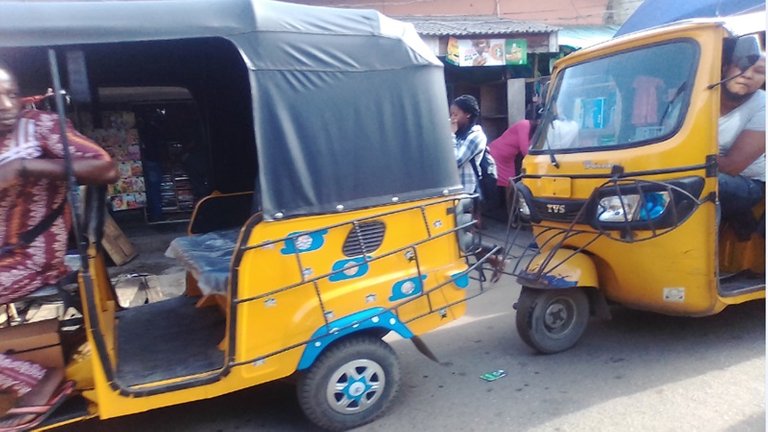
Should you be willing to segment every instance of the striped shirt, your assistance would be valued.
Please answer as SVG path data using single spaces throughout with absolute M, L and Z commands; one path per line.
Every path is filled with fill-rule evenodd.
M 461 180 L 465 192 L 470 193 L 476 193 L 477 177 L 474 170 L 469 162 L 471 158 L 474 158 L 476 167 L 480 170 L 480 163 L 483 152 L 486 148 L 487 139 L 480 125 L 473 125 L 469 132 L 464 138 L 453 137 L 455 154 Z
M 66 272 L 64 264 L 71 218 L 69 211 L 64 211 L 51 227 L 28 245 L 20 246 L 0 255 L 0 304 L 8 303 L 43 286 L 56 283 Z M 25 177 L 15 187 L 0 189 L 0 247 L 11 246 L 19 243 L 19 236 L 34 227 L 66 199 L 67 185 L 65 179 L 35 178 Z M 0 136 L 0 170 L 4 163 L 20 158 L 29 159 L 41 158 L 52 159 L 63 159 L 63 149 L 58 115 L 41 111 L 23 111 L 14 131 Z M 72 159 L 89 159 L 108 160 L 109 156 L 101 147 L 78 133 L 68 124 L 67 137 Z

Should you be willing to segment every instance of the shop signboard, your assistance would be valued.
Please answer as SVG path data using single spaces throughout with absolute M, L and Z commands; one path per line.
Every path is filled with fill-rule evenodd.
M 527 65 L 527 41 L 524 39 L 491 39 L 487 38 L 467 39 L 459 39 L 452 37 L 448 40 L 446 60 L 450 63 L 462 67 L 471 66 Z

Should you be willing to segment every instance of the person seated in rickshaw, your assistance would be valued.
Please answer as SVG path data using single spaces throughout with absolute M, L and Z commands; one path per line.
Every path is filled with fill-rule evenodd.
M 752 207 L 765 198 L 765 139 L 765 93 L 761 88 L 765 82 L 765 56 L 763 52 L 760 57 L 754 64 L 743 70 L 733 61 L 724 65 L 724 82 L 721 89 L 720 116 L 718 131 L 719 154 L 717 158 L 718 168 L 719 197 L 723 220 L 732 222 L 740 237 L 744 238 L 756 228 L 751 212 Z
M 44 286 L 54 284 L 67 273 L 64 261 L 72 217 L 65 210 L 67 191 L 67 181 L 59 117 L 51 113 L 33 110 L 23 110 L 17 80 L 8 67 L 0 62 L 0 304 L 8 304 Z M 13 421 L 3 417 L 4 411 L 11 410 L 16 401 L 37 386 L 46 382 L 46 377 L 56 377 L 59 382 L 63 376 L 63 371 L 47 372 L 37 365 L 16 359 L 11 355 L 0 353 L 0 428 L 13 426 Z M 98 145 L 75 131 L 68 125 L 65 131 L 72 159 L 72 171 L 79 182 L 86 184 L 107 184 L 117 181 L 117 169 L 109 155 Z M 39 403 L 44 404 L 48 399 L 47 394 Z
M 569 119 L 561 114 L 557 102 L 551 105 L 551 119 L 546 130 L 544 140 L 545 138 L 544 148 L 552 150 L 566 149 L 578 147 L 578 139 L 580 128 L 577 122 Z M 563 99 L 570 100 L 568 97 Z
M 6 66 L 0 65 L 0 221 L 0 290 L 0 304 L 6 304 L 45 285 L 55 284 L 66 272 L 64 261 L 71 218 L 64 210 L 67 188 L 66 171 L 58 116 L 44 111 L 22 110 L 17 81 Z M 83 184 L 108 184 L 117 181 L 117 168 L 105 150 L 69 126 L 66 133 L 71 154 L 73 174 Z

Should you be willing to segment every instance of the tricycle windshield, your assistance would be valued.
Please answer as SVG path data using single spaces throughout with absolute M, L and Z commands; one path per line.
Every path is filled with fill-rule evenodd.
M 690 40 L 678 40 L 671 42 L 648 46 L 600 58 L 568 67 L 560 73 L 554 94 L 548 103 L 541 125 L 532 145 L 532 150 L 563 152 L 590 151 L 648 144 L 662 140 L 674 134 L 679 128 L 685 116 L 689 101 L 699 52 L 698 44 Z

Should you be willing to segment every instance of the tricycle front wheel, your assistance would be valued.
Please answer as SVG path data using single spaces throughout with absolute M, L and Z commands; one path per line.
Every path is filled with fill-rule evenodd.
M 523 287 L 517 304 L 516 325 L 518 333 L 525 343 L 540 352 L 546 354 L 561 352 L 571 348 L 576 344 L 586 329 L 589 318 L 589 302 L 586 294 L 582 289 L 576 288 L 561 290 L 545 290 Z
M 328 430 L 347 430 L 371 422 L 384 413 L 399 388 L 399 366 L 395 352 L 390 346 L 375 336 L 361 335 L 341 341 L 327 349 L 307 373 L 300 377 L 297 390 L 300 406 L 309 419 L 322 428 Z

